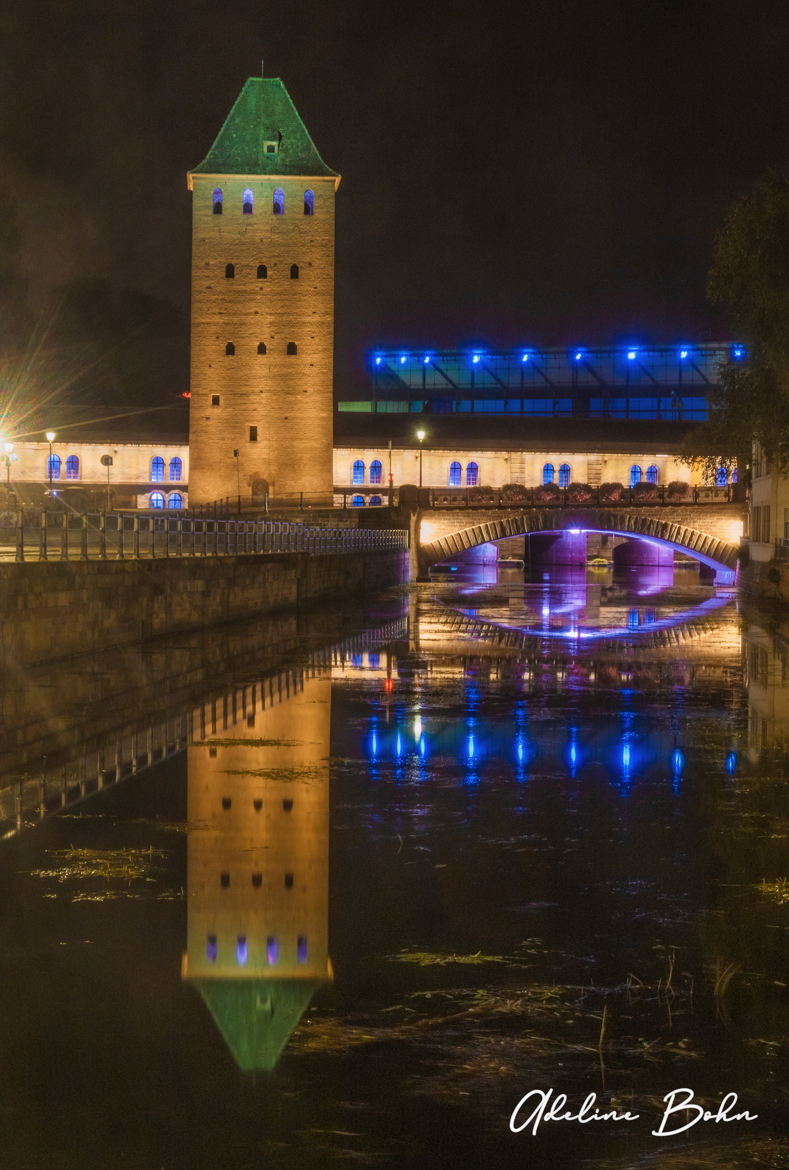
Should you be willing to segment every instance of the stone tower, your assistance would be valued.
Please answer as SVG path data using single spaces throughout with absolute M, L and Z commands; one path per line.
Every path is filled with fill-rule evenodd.
M 280 78 L 248 78 L 207 157 L 187 175 L 193 201 L 191 313 L 190 504 L 224 499 L 262 506 L 267 499 L 280 502 L 301 491 L 310 502 L 330 502 L 332 485 L 333 315 L 334 269 L 334 197 L 340 178 L 323 163 Z

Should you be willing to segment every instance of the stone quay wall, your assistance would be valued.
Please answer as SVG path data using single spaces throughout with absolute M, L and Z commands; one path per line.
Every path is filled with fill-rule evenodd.
M 0 565 L 0 633 L 5 671 L 92 651 L 102 650 L 224 623 L 309 607 L 317 603 L 374 591 L 409 580 L 408 551 L 396 551 L 312 556 L 307 553 L 115 561 L 10 563 Z

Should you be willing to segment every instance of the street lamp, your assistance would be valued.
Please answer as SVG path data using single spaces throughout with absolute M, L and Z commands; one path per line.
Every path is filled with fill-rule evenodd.
M 46 431 L 45 436 L 49 444 L 48 474 L 49 486 L 49 493 L 51 496 L 52 488 L 52 474 L 53 470 L 52 457 L 52 445 L 56 437 L 55 431 Z
M 14 444 L 11 442 L 4 442 L 4 454 L 2 458 L 7 470 L 7 503 L 11 494 L 10 479 L 11 464 L 19 458 L 13 452 Z
M 419 448 L 419 487 L 422 488 L 422 445 L 426 432 L 420 429 L 415 433 L 420 445 Z

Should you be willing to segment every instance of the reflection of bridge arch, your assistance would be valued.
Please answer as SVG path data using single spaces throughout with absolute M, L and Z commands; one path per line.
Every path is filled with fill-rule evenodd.
M 540 532 L 558 532 L 574 530 L 645 538 L 686 553 L 715 569 L 735 570 L 738 557 L 738 547 L 731 542 L 673 520 L 636 510 L 535 508 L 491 517 L 479 523 L 444 535 L 419 546 L 420 568 L 427 569 L 431 564 L 453 558 L 478 545 L 505 538 Z

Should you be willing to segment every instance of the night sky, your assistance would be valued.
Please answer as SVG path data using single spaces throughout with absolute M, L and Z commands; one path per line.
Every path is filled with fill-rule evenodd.
M 705 300 L 704 283 L 713 233 L 730 201 L 766 169 L 787 163 L 789 7 L 784 0 L 665 0 L 448 3 L 294 2 L 33 2 L 6 6 L 0 20 L 0 260 L 3 358 L 8 379 L 24 368 L 62 398 L 157 402 L 187 388 L 190 203 L 185 171 L 202 160 L 248 75 L 282 76 L 325 162 L 343 175 L 337 202 L 337 385 L 347 389 L 364 376 L 365 353 L 376 345 L 549 345 L 726 338 L 731 327 Z

